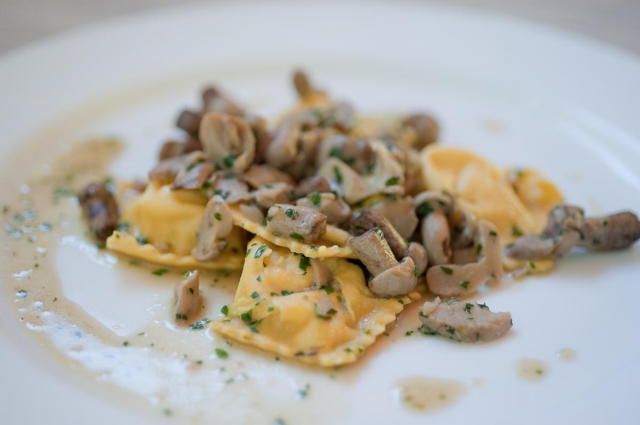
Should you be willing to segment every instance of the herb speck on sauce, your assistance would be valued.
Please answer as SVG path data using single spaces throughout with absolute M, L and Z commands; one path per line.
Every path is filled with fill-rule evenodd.
M 218 358 L 223 359 L 224 359 L 228 358 L 228 354 L 226 351 L 216 347 L 215 352 Z
M 16 296 L 21 297 L 19 298 L 24 298 L 28 296 L 28 292 L 26 290 L 22 289 L 17 292 L 16 291 Z

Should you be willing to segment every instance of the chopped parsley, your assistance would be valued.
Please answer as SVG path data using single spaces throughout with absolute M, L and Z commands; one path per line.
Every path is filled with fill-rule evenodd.
M 304 241 L 304 237 L 301 235 L 295 232 L 292 233 L 288 236 L 293 239 L 301 242 Z
M 414 331 L 408 331 L 405 333 L 405 337 L 411 336 L 412 335 Z
M 321 196 L 320 192 L 315 192 L 309 196 L 310 200 L 311 200 L 315 207 L 320 207 L 321 203 Z
M 228 353 L 224 350 L 216 347 L 215 352 L 218 358 L 223 359 L 229 358 L 228 357 Z
M 477 305 L 482 309 L 490 310 L 489 309 L 489 307 L 485 304 L 481 304 L 476 302 Z
M 285 213 L 287 216 L 289 218 L 293 220 L 298 216 L 298 213 L 294 210 L 292 208 L 288 208 L 285 212 Z
M 342 184 L 343 180 L 343 176 L 338 166 L 334 166 L 333 169 L 335 175 L 335 179 L 338 184 Z
M 400 179 L 400 177 L 396 176 L 394 176 L 390 178 L 385 182 L 385 186 L 391 186 L 396 185 L 399 183 Z
M 306 384 L 305 387 L 297 392 L 299 397 L 302 399 L 306 397 L 307 397 L 308 394 L 310 389 L 310 384 Z
M 337 313 L 337 311 L 336 310 L 332 308 L 326 312 L 327 313 L 323 315 L 318 313 L 317 308 L 317 304 L 314 304 L 313 310 L 316 317 L 326 321 L 331 320 L 331 317 Z
M 303 255 L 302 255 L 299 262 L 299 267 L 303 272 L 303 276 L 307 274 L 307 268 L 309 267 L 310 263 L 310 259 L 307 257 Z
M 286 290 L 282 290 L 281 293 L 282 297 L 283 296 L 291 295 L 293 292 Z
M 429 215 L 433 212 L 433 210 L 429 204 L 426 202 L 422 202 L 424 203 L 419 204 L 416 210 L 417 215 L 421 218 L 423 218 Z
M 472 309 L 475 306 L 471 303 L 466 303 L 465 306 L 465 311 L 469 314 L 470 314 Z
M 440 265 L 441 270 L 446 274 L 448 275 L 452 275 L 453 273 L 453 269 L 447 267 L 441 266 Z
M 251 294 L 251 298 L 255 299 L 258 298 L 259 298 L 259 294 L 255 291 Z
M 497 232 L 493 231 L 491 231 L 490 230 L 489 235 L 493 237 L 497 237 L 498 236 Z
M 187 320 L 187 315 L 178 313 L 176 313 L 175 316 L 176 319 L 179 320 Z
M 221 221 L 222 219 L 222 217 L 220 213 L 216 212 L 215 214 L 214 212 L 214 216 L 216 220 Z
M 453 335 L 455 332 L 455 328 L 451 327 L 452 326 L 445 325 L 445 329 L 449 334 Z
M 241 319 L 246 325 L 250 325 L 252 321 L 252 310 L 248 310 L 247 312 L 241 314 Z
M 517 237 L 523 236 L 523 232 L 520 230 L 516 224 L 514 224 L 511 232 L 512 236 Z
M 324 287 L 323 288 L 327 295 L 334 293 L 334 288 L 330 285 Z
M 257 248 L 257 249 L 254 255 L 254 258 L 260 258 L 268 246 L 265 244 L 264 244 Z
M 157 276 L 161 276 L 166 273 L 170 271 L 169 270 L 164 268 L 160 268 L 162 269 L 157 269 L 151 272 L 152 274 Z
M 311 246 L 310 248 L 312 249 L 310 250 L 317 251 L 319 250 L 319 247 L 317 246 Z
M 229 306 L 225 305 L 221 308 L 221 312 L 224 316 L 228 316 L 228 311 L 229 313 L 228 307 Z
M 259 276 L 255 279 L 259 282 L 263 281 L 262 280 L 262 277 L 260 276 Z
M 418 275 L 418 266 L 416 266 L 418 265 L 414 266 L 414 277 L 417 277 Z
M 230 154 L 223 158 L 223 163 L 226 168 L 232 168 L 234 164 L 237 159 L 237 156 L 232 154 Z
M 144 245 L 148 244 L 148 239 L 142 236 L 137 236 L 136 239 L 139 245 Z
M 459 283 L 459 284 L 462 288 L 467 289 L 470 282 L 468 281 L 463 281 Z
M 479 255 L 483 250 L 483 244 L 478 244 L 476 250 L 476 254 Z
M 536 268 L 536 266 L 534 262 L 530 261 L 528 265 L 529 265 L 529 266 L 532 270 Z
M 129 342 L 127 341 L 125 341 L 121 344 L 126 347 L 127 346 L 129 345 Z
M 273 306 L 269 306 L 267 310 L 267 312 L 271 312 L 274 311 L 274 307 Z
M 201 320 L 190 325 L 190 329 L 195 330 L 201 330 L 205 328 L 206 326 L 210 321 L 208 318 L 205 318 Z

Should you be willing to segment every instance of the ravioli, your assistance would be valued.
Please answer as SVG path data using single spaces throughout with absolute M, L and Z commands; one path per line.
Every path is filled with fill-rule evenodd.
M 326 233 L 313 245 L 274 235 L 268 231 L 263 225 L 252 220 L 240 211 L 239 207 L 234 205 L 230 205 L 233 217 L 234 224 L 256 235 L 261 237 L 278 246 L 287 248 L 291 251 L 297 253 L 302 254 L 310 258 L 322 258 L 335 257 L 357 259 L 356 256 L 348 245 L 348 240 L 352 237 L 349 233 L 333 225 L 327 225 Z
M 204 213 L 207 199 L 197 191 L 178 190 L 173 192 L 169 186 L 150 183 L 142 194 L 128 203 L 124 209 L 121 220 L 129 226 L 129 232 L 116 231 L 107 241 L 107 248 L 151 263 L 181 268 L 192 268 L 196 267 L 215 270 L 241 270 L 245 249 L 245 232 L 235 227 L 227 240 L 228 245 L 217 260 L 206 262 L 200 262 L 191 256 L 191 250 L 195 247 L 197 229 Z M 139 241 L 147 242 L 140 245 Z
M 388 299 L 375 297 L 367 288 L 362 269 L 342 258 L 328 258 L 321 260 L 333 277 L 332 285 L 321 289 L 313 281 L 313 267 L 305 256 L 296 254 L 261 237 L 255 237 L 250 241 L 244 266 L 233 304 L 222 309 L 227 319 L 210 323 L 211 328 L 222 335 L 282 356 L 296 358 L 304 362 L 327 367 L 354 362 L 364 353 L 365 348 L 371 345 L 412 299 L 420 298 L 417 292 L 408 296 Z M 318 303 L 331 302 L 331 310 L 323 315 L 318 312 Z
M 433 145 L 423 150 L 421 157 L 424 183 L 431 190 L 446 190 L 455 195 L 461 206 L 474 214 L 477 218 L 491 221 L 498 229 L 503 245 L 512 242 L 519 234 L 538 233 L 544 228 L 549 210 L 563 201 L 563 197 L 555 185 L 533 170 L 522 170 L 514 174 L 512 179 L 508 174 L 480 156 L 459 148 Z

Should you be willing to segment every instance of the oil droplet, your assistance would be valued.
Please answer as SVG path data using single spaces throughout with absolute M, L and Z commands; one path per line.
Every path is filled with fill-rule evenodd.
M 548 372 L 548 367 L 546 363 L 542 361 L 533 359 L 521 359 L 517 365 L 517 374 L 519 378 L 532 381 L 536 381 L 540 380 L 546 376 Z
M 435 412 L 443 409 L 457 401 L 466 391 L 466 385 L 459 381 L 438 379 L 417 376 L 402 379 L 397 384 L 393 391 L 394 396 L 396 403 L 400 406 L 427 413 Z
M 474 387 L 479 387 L 484 385 L 485 383 L 485 379 L 483 378 L 473 378 L 471 381 L 471 386 Z
M 577 353 L 574 349 L 568 348 L 564 348 L 560 350 L 559 350 L 556 355 L 558 359 L 569 362 L 573 362 L 576 361 L 577 357 Z

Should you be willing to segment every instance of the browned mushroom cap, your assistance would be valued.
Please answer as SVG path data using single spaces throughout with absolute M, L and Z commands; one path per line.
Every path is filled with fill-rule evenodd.
M 352 221 L 351 226 L 354 234 L 360 234 L 368 230 L 375 228 L 379 228 L 383 233 L 385 238 L 396 258 L 400 259 L 404 257 L 408 247 L 407 241 L 403 238 L 391 224 L 387 218 L 375 209 L 366 206 L 357 217 Z
M 156 183 L 165 184 L 173 183 L 177 175 L 181 172 L 194 165 L 205 161 L 206 158 L 202 151 L 197 151 L 191 153 L 168 159 L 161 162 L 154 167 L 149 173 L 149 180 Z
M 203 118 L 201 123 L 199 136 L 203 146 L 204 151 L 210 161 L 216 164 L 219 168 L 226 169 L 238 174 L 244 172 L 253 162 L 255 154 L 256 142 L 255 137 L 251 129 L 246 122 L 239 118 L 229 115 L 217 113 L 208 113 Z
M 385 239 L 384 234 L 379 228 L 374 228 L 357 237 L 353 238 L 348 243 L 358 258 L 372 275 L 376 276 L 398 264 L 398 263 L 389 245 Z
M 450 233 L 448 221 L 445 213 L 441 210 L 435 210 L 422 219 L 421 230 L 423 244 L 426 250 L 429 264 L 434 265 L 447 264 L 451 262 L 452 251 L 450 244 Z
M 327 134 L 328 130 L 321 128 L 316 128 L 301 132 L 299 141 L 297 145 L 297 152 L 293 162 L 282 169 L 292 176 L 297 179 L 307 176 L 315 172 L 314 164 L 314 160 L 317 154 L 318 147 L 321 141 Z
M 419 153 L 416 149 L 398 143 L 394 145 L 391 151 L 404 170 L 405 180 L 404 186 L 406 194 L 414 195 L 425 190 L 422 174 L 422 166 Z
M 368 286 L 372 293 L 378 296 L 389 297 L 405 295 L 415 289 L 417 282 L 417 268 L 411 257 L 406 257 L 401 262 L 377 275 L 368 282 Z
M 496 229 L 492 223 L 481 219 L 478 223 L 478 229 L 476 235 L 475 248 L 478 258 L 477 262 L 462 265 L 454 264 L 439 265 L 430 267 L 427 272 L 427 285 L 432 293 L 447 297 L 464 295 L 475 291 L 492 277 L 500 279 L 503 274 L 501 252 Z M 441 212 L 437 211 L 431 215 Z
M 560 204 L 555 207 L 549 212 L 546 226 L 542 233 L 543 236 L 552 238 L 560 235 L 569 230 L 574 230 L 580 232 L 584 225 L 584 210 L 580 207 L 564 204 Z
M 314 192 L 331 192 L 331 187 L 328 179 L 324 177 L 320 176 L 312 176 L 301 180 L 294 192 L 296 198 L 300 198 L 308 195 Z
M 203 108 L 203 112 L 206 113 L 214 112 L 237 116 L 242 116 L 244 113 L 242 109 L 233 101 L 219 92 L 215 87 L 208 87 L 203 90 L 202 94 Z
M 338 225 L 348 220 L 351 216 L 351 209 L 347 203 L 332 193 L 323 193 L 315 192 L 306 197 L 297 200 L 295 205 L 314 209 L 327 216 L 327 223 Z
M 293 77 L 293 83 L 298 95 L 302 98 L 311 94 L 313 90 L 307 75 L 302 70 L 295 70 Z
M 256 223 L 263 223 L 265 219 L 265 215 L 263 213 L 261 209 L 254 205 L 240 204 L 239 208 L 242 213 L 251 220 Z
M 163 161 L 167 159 L 176 157 L 182 155 L 184 152 L 184 143 L 172 140 L 171 140 L 165 142 L 162 146 L 158 155 L 159 161 Z
M 424 247 L 420 243 L 414 242 L 410 242 L 408 247 L 404 254 L 404 257 L 409 257 L 413 260 L 416 267 L 416 275 L 419 276 L 423 274 L 426 270 L 428 265 L 428 259 L 426 251 Z
M 208 261 L 213 260 L 219 257 L 227 244 L 226 239 L 231 232 L 233 225 L 231 212 L 227 204 L 221 196 L 215 195 L 208 202 L 197 232 L 197 245 L 193 248 L 192 253 L 193 257 L 200 261 Z
M 198 134 L 201 120 L 202 118 L 202 114 L 198 112 L 194 112 L 189 110 L 182 111 L 177 120 L 176 125 L 177 127 L 182 129 L 189 133 L 196 135 Z
M 79 203 L 83 211 L 83 215 L 87 221 L 89 232 L 97 242 L 104 243 L 117 227 L 119 217 L 117 204 L 113 195 L 109 192 L 104 184 L 100 183 L 91 183 L 84 187 L 80 192 L 78 196 Z
M 291 201 L 293 188 L 285 183 L 274 183 L 272 184 L 266 184 L 261 186 L 256 190 L 251 193 L 251 198 L 255 203 L 258 206 L 266 210 L 277 204 L 287 204 Z
M 363 174 L 371 170 L 375 161 L 375 157 L 374 152 L 370 144 L 367 140 L 354 138 L 349 136 L 341 135 L 334 135 L 334 136 L 323 139 L 318 150 L 318 154 L 315 159 L 317 167 L 320 167 L 328 158 L 333 157 L 337 158 L 346 163 L 358 173 Z
M 582 231 L 583 239 L 579 240 L 577 245 L 595 251 L 605 251 L 625 249 L 634 244 L 640 237 L 640 222 L 635 214 L 631 212 L 623 212 L 603 217 L 586 218 Z
M 419 222 L 418 218 L 414 210 L 412 198 L 408 197 L 388 196 L 372 205 L 370 207 L 378 211 L 390 221 L 393 226 L 403 238 L 408 239 L 412 237 L 415 232 Z
M 352 205 L 371 196 L 375 192 L 372 192 L 363 177 L 345 163 L 337 158 L 329 157 L 321 166 L 317 171 L 317 175 L 324 177 L 334 183 L 338 192 L 348 203 Z
M 214 173 L 215 167 L 209 163 L 199 163 L 179 173 L 171 188 L 172 190 L 185 189 L 201 189 L 202 187 Z
M 196 270 L 185 273 L 183 278 L 174 288 L 174 292 L 175 304 L 174 308 L 176 321 L 182 322 L 196 318 L 199 312 L 201 301 L 201 297 L 199 291 L 199 272 Z
M 291 164 L 295 161 L 298 151 L 299 142 L 302 132 L 300 124 L 294 120 L 287 120 L 276 129 L 272 135 L 272 139 L 265 152 L 265 158 L 267 163 L 275 168 L 280 169 Z
M 435 143 L 437 140 L 440 130 L 438 122 L 430 116 L 425 114 L 414 114 L 404 119 L 403 124 L 411 127 L 416 130 L 417 136 L 416 143 L 413 147 L 420 150 L 426 146 Z
M 488 307 L 484 304 L 448 300 L 443 303 L 437 298 L 432 302 L 427 301 L 419 313 L 419 317 L 423 324 L 422 333 L 438 335 L 463 342 L 488 342 L 499 338 L 511 329 L 512 325 L 511 313 L 505 312 L 491 312 Z
M 277 236 L 286 237 L 300 242 L 313 243 L 317 241 L 326 231 L 327 220 L 326 216 L 312 209 L 289 205 L 277 204 L 269 209 L 266 219 L 267 223 L 266 230 Z
M 272 137 L 268 130 L 267 121 L 263 118 L 252 114 L 248 114 L 243 117 L 253 132 L 256 140 L 255 162 L 260 163 L 265 160 L 266 151 L 272 139 Z
M 295 185 L 295 181 L 287 174 L 278 170 L 275 168 L 268 165 L 261 165 L 253 164 L 245 173 L 240 176 L 240 179 L 248 183 L 251 188 L 256 189 L 261 186 L 266 184 L 281 183 L 285 183 L 292 186 Z
M 330 285 L 333 279 L 333 277 L 329 269 L 324 263 L 322 259 L 315 258 L 311 258 L 310 261 L 312 272 L 313 284 L 320 288 Z

